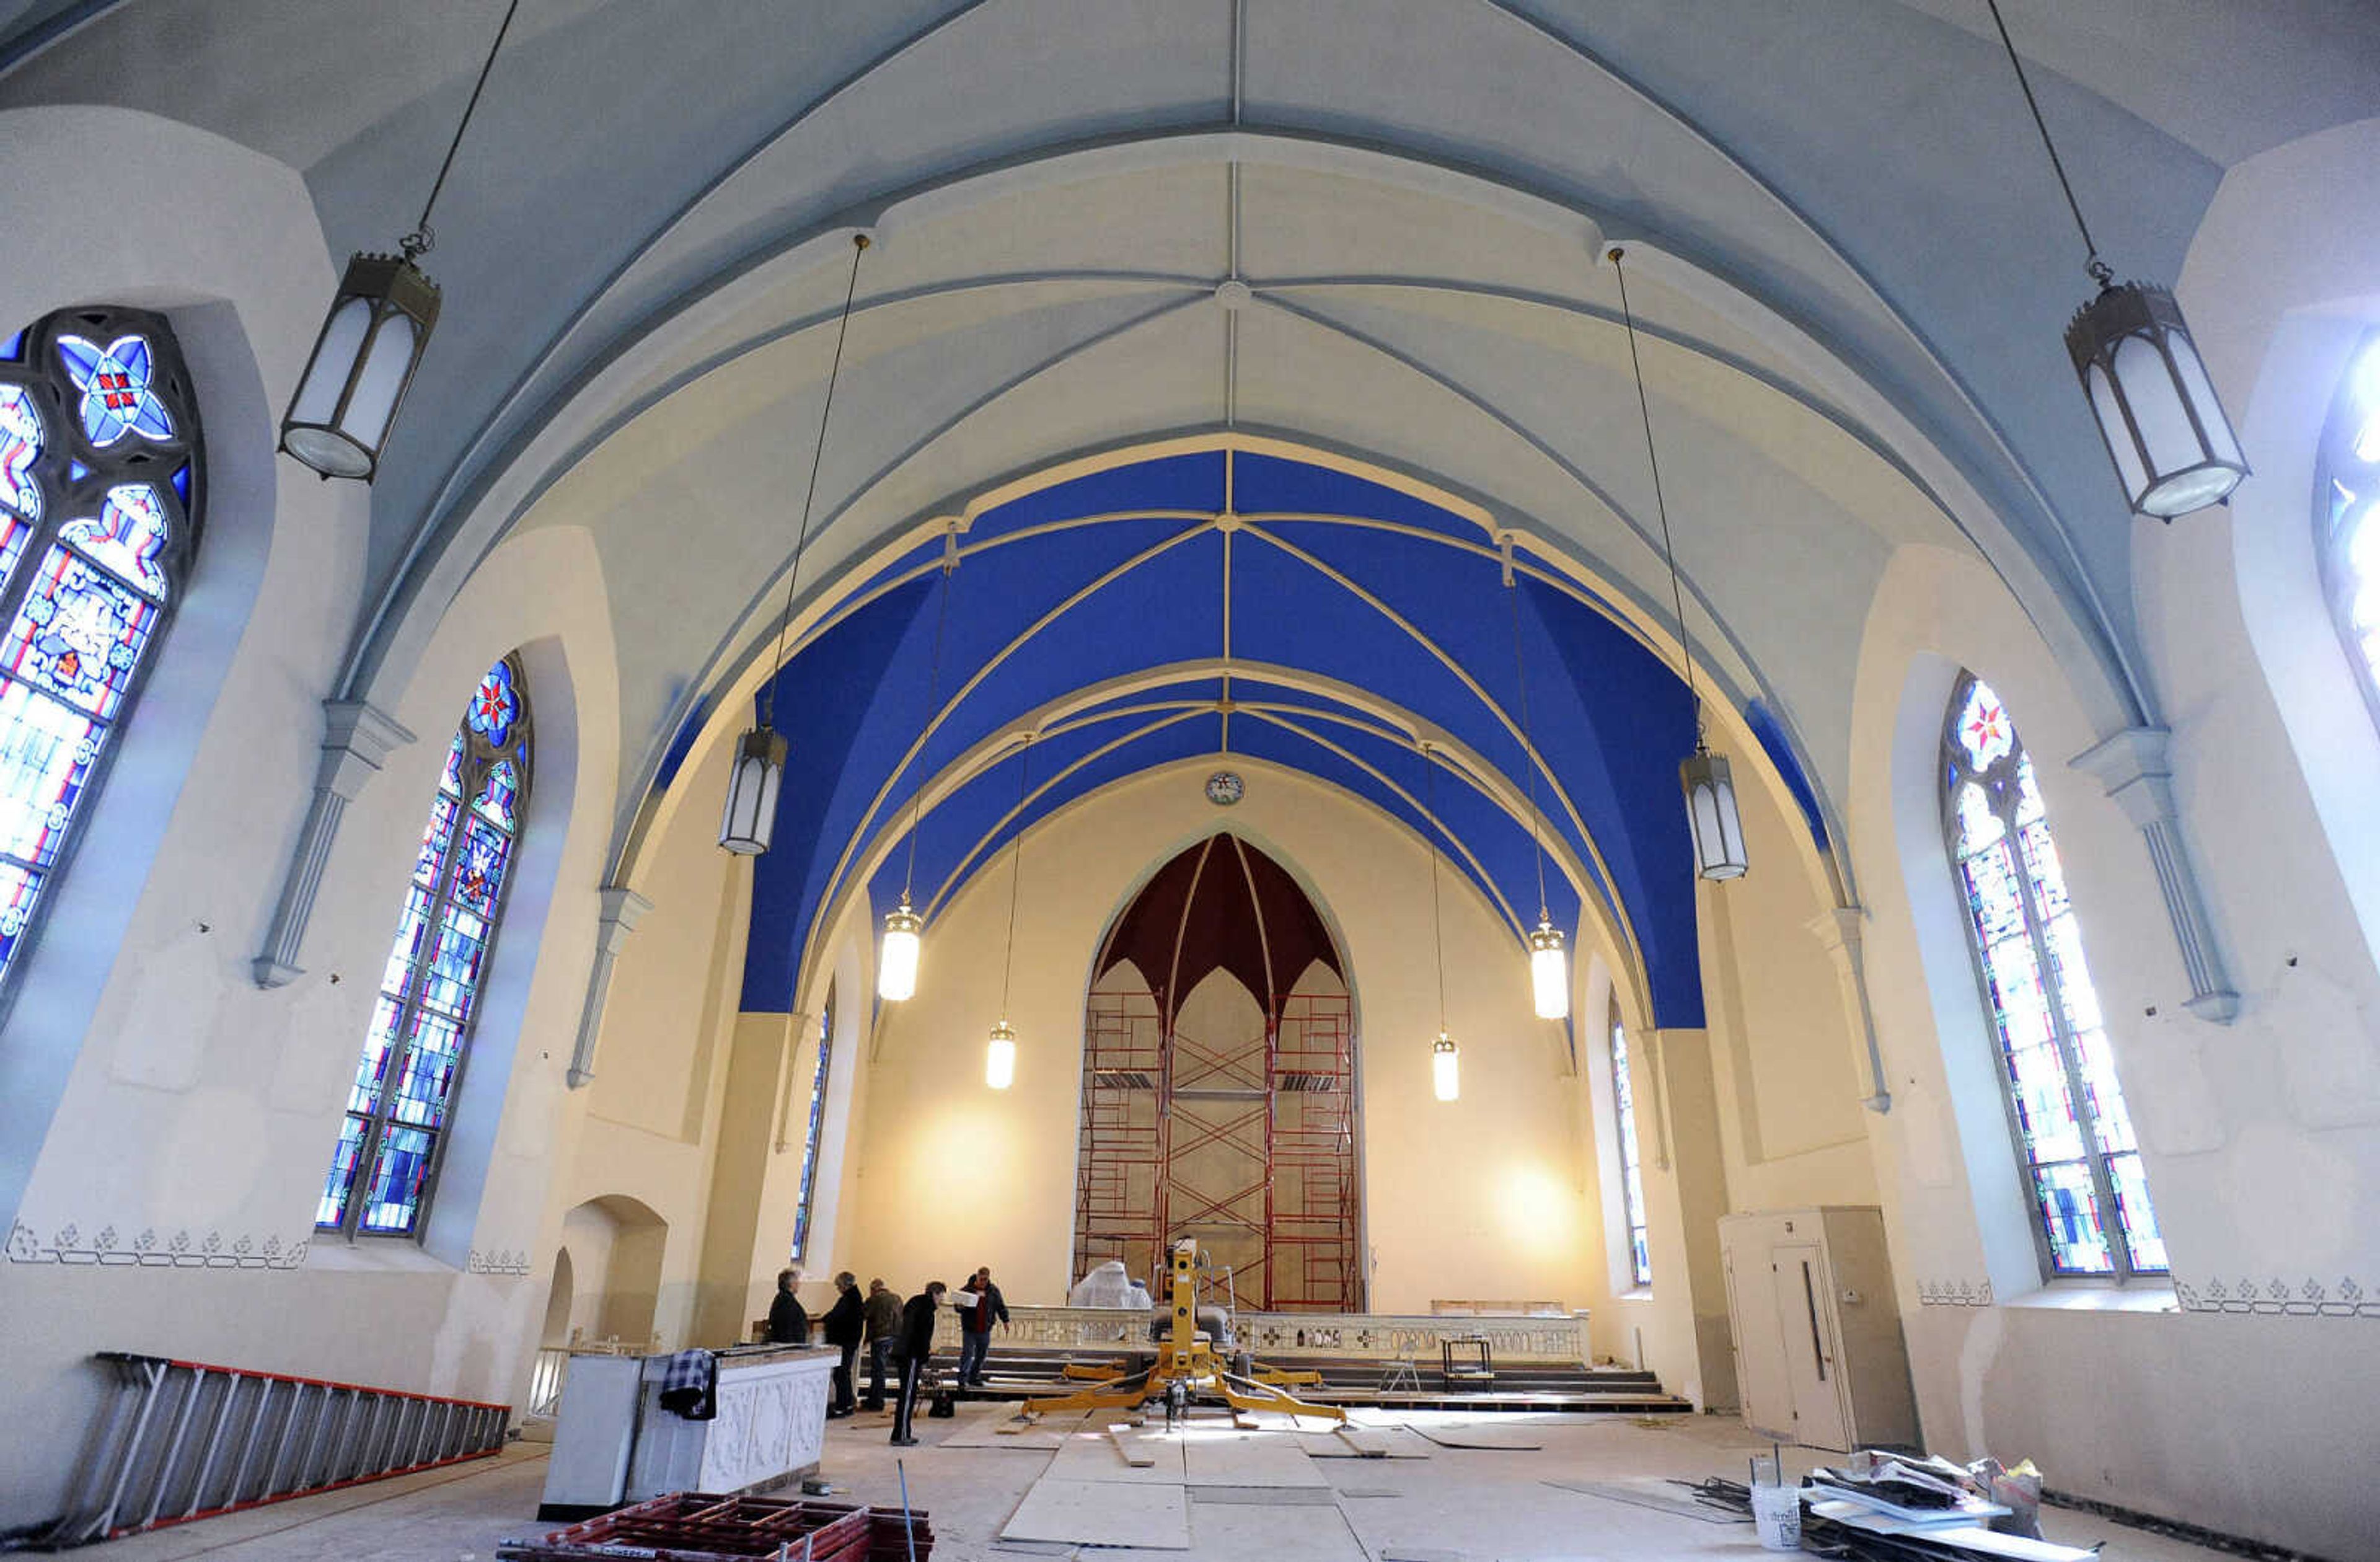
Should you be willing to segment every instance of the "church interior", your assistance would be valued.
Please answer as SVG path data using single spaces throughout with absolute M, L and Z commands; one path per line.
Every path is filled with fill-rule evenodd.
M 2113 1557 L 2380 1557 L 2380 8 L 2108 0 L 10 0 L 0 12 L 0 1547 L 97 1539 L 123 1556 L 486 1556 L 556 1506 L 577 1394 L 617 1362 L 792 1363 L 813 1474 L 852 1501 L 929 1511 L 941 1556 L 1545 1558 L 1748 1554 L 1755 1532 L 1586 1494 L 1585 1484 L 1796 1477 L 1874 1446 L 2037 1470 L 2044 1534 Z M 1172 1452 L 1179 1541 L 1025 1524 L 1072 1463 L 1130 1450 L 993 1422 L 1160 1346 L 1100 1322 L 1085 1285 L 1119 1273 L 1162 1318 L 1185 1242 L 1215 1385 L 1261 1378 L 1338 1407 L 1269 1443 L 1317 1470 L 1272 1503 Z M 941 1348 L 991 1320 L 989 1388 L 908 1422 L 829 1416 L 830 1348 L 756 1356 L 786 1271 L 814 1329 L 848 1274 L 907 1300 L 946 1281 Z M 273 1474 L 334 1412 L 360 1463 Z M 1333 1415 L 1432 1457 L 1330 1458 Z

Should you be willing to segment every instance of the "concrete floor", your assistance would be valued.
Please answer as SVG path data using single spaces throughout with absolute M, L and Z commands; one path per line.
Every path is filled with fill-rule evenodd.
M 1223 1558 L 1380 1559 L 1384 1551 L 1435 1550 L 1473 1562 L 1652 1562 L 1682 1556 L 1760 1556 L 1750 1525 L 1719 1526 L 1547 1485 L 1546 1481 L 1610 1481 L 1645 1476 L 1742 1475 L 1755 1442 L 1734 1420 L 1675 1415 L 1650 1426 L 1621 1417 L 1496 1417 L 1495 1427 L 1529 1427 L 1546 1445 L 1539 1452 L 1439 1449 L 1427 1460 L 1317 1459 L 1335 1495 L 1323 1507 L 1252 1507 L 1192 1500 L 1193 1551 L 1160 1553 L 1082 1549 L 1083 1562 L 1205 1562 Z M 204 1556 L 219 1562 L 279 1562 L 298 1558 L 366 1562 L 491 1562 L 500 1539 L 544 1531 L 534 1517 L 545 1474 L 544 1446 L 516 1444 L 497 1460 L 306 1499 L 116 1542 L 93 1555 L 103 1562 L 158 1562 Z M 996 1537 L 1018 1501 L 1052 1458 L 1048 1450 L 935 1447 L 960 1422 L 920 1422 L 929 1446 L 902 1451 L 912 1503 L 931 1514 L 938 1562 L 1018 1562 L 1028 1556 L 1075 1557 L 1072 1546 L 1003 1544 Z M 897 1505 L 899 1486 L 885 1416 L 831 1424 L 823 1473 L 854 1500 Z M 2052 1511 L 2044 1515 L 2049 1538 L 2084 1546 L 2104 1540 L 2106 1562 L 2196 1562 L 2217 1554 L 2155 1538 L 2089 1516 Z M 1806 1470 L 1822 1457 L 1787 1453 L 1788 1471 Z M 1414 1415 L 1413 1423 L 1477 1421 L 1479 1417 Z

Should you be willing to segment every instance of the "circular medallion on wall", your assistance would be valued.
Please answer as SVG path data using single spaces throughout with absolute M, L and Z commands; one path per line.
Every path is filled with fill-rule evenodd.
M 1245 783 L 1238 774 L 1229 771 L 1219 771 L 1208 777 L 1205 784 L 1205 794 L 1209 801 L 1218 806 L 1230 806 L 1240 801 L 1245 795 Z

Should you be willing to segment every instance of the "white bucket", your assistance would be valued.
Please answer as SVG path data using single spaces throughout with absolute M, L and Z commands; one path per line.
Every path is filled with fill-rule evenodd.
M 1755 1485 L 1750 1488 L 1751 1502 L 1759 1542 L 1765 1551 L 1793 1552 L 1801 1549 L 1801 1503 L 1798 1486 Z

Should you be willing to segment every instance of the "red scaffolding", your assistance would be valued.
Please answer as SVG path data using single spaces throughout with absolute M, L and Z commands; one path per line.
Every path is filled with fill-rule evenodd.
M 1154 992 L 1141 988 L 1094 993 L 1088 1001 L 1077 1175 L 1075 1274 L 1112 1258 L 1144 1279 L 1160 1271 L 1172 1240 L 1190 1235 L 1232 1265 L 1238 1301 L 1261 1310 L 1360 1311 L 1363 1305 L 1354 1126 L 1352 1007 L 1344 994 L 1292 994 L 1257 1034 L 1219 1039 L 1193 1034 L 1168 1019 Z

